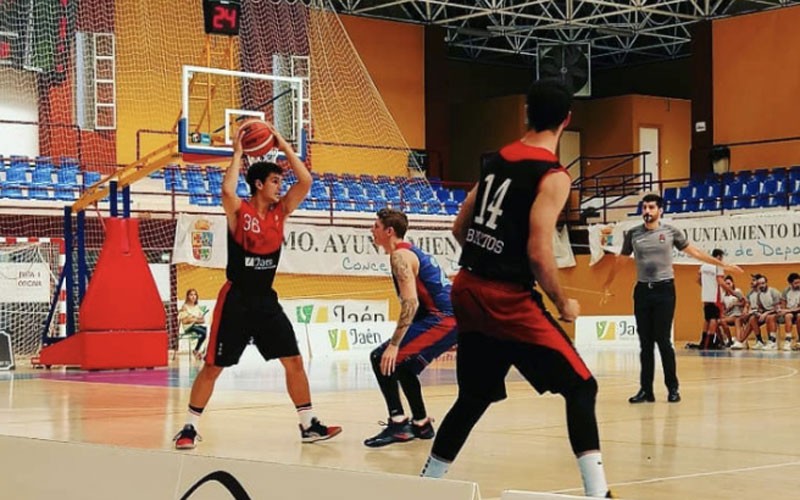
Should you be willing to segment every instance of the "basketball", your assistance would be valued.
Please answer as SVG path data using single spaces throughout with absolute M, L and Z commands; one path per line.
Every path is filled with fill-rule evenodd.
M 243 152 L 249 156 L 260 157 L 264 156 L 274 147 L 275 139 L 270 129 L 265 122 L 258 120 L 249 120 L 240 127 L 239 133 L 242 134 L 242 142 Z

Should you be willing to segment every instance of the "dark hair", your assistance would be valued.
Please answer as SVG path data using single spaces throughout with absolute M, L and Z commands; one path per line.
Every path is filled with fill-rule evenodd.
M 265 183 L 269 175 L 274 173 L 283 176 L 283 169 L 276 164 L 268 162 L 256 162 L 247 169 L 246 180 L 250 188 L 251 196 L 255 196 L 257 189 L 255 184 L 257 180 Z
M 713 257 L 718 259 L 724 256 L 724 251 L 721 249 L 717 249 L 714 249 L 711 254 L 712 256 Z
M 185 302 L 188 302 L 189 296 L 193 291 L 197 296 L 198 297 L 197 300 L 199 300 L 199 294 L 196 289 L 192 288 L 190 288 L 186 291 Z M 195 301 L 195 306 L 197 302 L 198 301 Z
M 724 278 L 724 280 L 730 280 L 731 282 L 735 282 L 733 276 L 731 275 L 726 275 Z
M 800 279 L 800 274 L 793 272 L 788 275 L 787 280 L 789 284 L 798 279 Z
M 652 193 L 645 195 L 642 199 L 642 203 L 655 202 L 658 208 L 662 208 L 663 206 L 663 199 L 660 195 Z
M 388 208 L 382 208 L 377 213 L 377 217 L 386 228 L 391 227 L 397 236 L 402 239 L 405 235 L 408 228 L 408 217 L 401 211 Z
M 546 130 L 556 130 L 567 118 L 570 112 L 572 104 L 572 94 L 567 86 L 558 80 L 547 79 L 534 82 L 529 89 L 526 97 L 528 127 L 538 132 Z

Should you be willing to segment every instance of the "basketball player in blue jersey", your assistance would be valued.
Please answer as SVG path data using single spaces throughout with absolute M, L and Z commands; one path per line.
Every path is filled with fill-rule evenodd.
M 176 449 L 193 449 L 199 437 L 196 429 L 200 418 L 212 394 L 216 380 L 224 368 L 237 364 L 246 346 L 252 340 L 265 360 L 278 358 L 284 366 L 288 393 L 298 412 L 302 442 L 313 442 L 328 439 L 340 433 L 341 427 L 323 425 L 313 414 L 309 385 L 292 326 L 279 304 L 276 292 L 272 287 L 280 255 L 285 218 L 297 208 L 310 190 L 313 177 L 281 135 L 270 125 L 278 147 L 285 155 L 298 181 L 280 198 L 283 169 L 276 164 L 264 162 L 253 163 L 246 172 L 251 194 L 250 201 L 240 199 L 236 192 L 243 154 L 240 136 L 236 135 L 232 160 L 225 174 L 222 186 L 222 201 L 228 224 L 228 260 L 226 274 L 228 280 L 220 290 L 211 327 L 205 364 L 193 383 L 186 424 L 174 439 Z
M 459 330 L 457 358 L 458 398 L 442 422 L 422 476 L 442 477 L 461 449 L 473 427 L 492 403 L 506 398 L 505 377 L 513 365 L 539 393 L 548 391 L 562 395 L 565 400 L 569 439 L 580 469 L 586 496 L 610 498 L 601 457 L 595 410 L 597 383 L 561 327 L 545 309 L 540 294 L 533 288 L 536 282 L 557 307 L 562 321 L 572 321 L 580 314 L 578 302 L 568 297 L 559 283 L 553 244 L 556 222 L 570 192 L 570 176 L 559 163 L 555 153 L 562 132 L 569 123 L 572 96 L 562 83 L 552 81 L 540 81 L 533 84 L 527 96 L 528 131 L 521 139 L 483 158 L 478 185 L 469 192 L 455 221 L 453 231 L 462 246 L 461 268 L 453 283 L 452 300 Z
M 393 337 L 371 352 L 371 363 L 389 412 L 389 419 L 385 429 L 375 436 L 365 440 L 364 444 L 369 447 L 381 447 L 392 443 L 409 441 L 416 438 L 432 439 L 435 433 L 425 408 L 418 376 L 428 364 L 455 345 L 457 336 L 450 298 L 451 284 L 433 257 L 403 240 L 408 227 L 408 220 L 404 212 L 388 209 L 381 209 L 373 226 L 372 233 L 375 244 L 383 248 L 390 257 L 393 280 L 400 299 L 400 314 Z M 398 383 L 402 387 L 412 412 L 412 422 L 406 417 L 400 398 Z

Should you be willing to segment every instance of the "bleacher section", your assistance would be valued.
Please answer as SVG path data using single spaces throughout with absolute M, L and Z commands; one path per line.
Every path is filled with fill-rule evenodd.
M 735 210 L 800 207 L 800 164 L 788 168 L 780 167 L 750 171 L 729 172 L 721 175 L 711 174 L 704 178 L 692 179 L 686 186 L 666 187 L 663 192 L 665 214 L 692 214 L 708 212 L 718 212 Z M 641 215 L 641 204 L 639 204 L 635 215 Z
M 313 182 L 309 196 L 300 204 L 300 209 L 313 211 L 371 212 L 386 206 L 398 208 L 412 214 L 445 215 L 455 215 L 467 194 L 463 189 L 449 189 L 440 185 L 434 186 L 421 179 L 397 177 L 345 174 L 339 175 L 328 173 L 320 174 L 312 173 Z M 176 165 L 169 165 L 161 172 L 154 173 L 150 178 L 163 179 L 163 187 L 167 192 L 188 195 L 190 204 L 201 206 L 221 206 L 221 188 L 224 171 L 218 167 L 202 167 L 192 165 L 183 170 Z M 297 180 L 291 171 L 286 172 L 282 186 L 283 195 Z M 249 188 L 242 174 L 237 187 L 237 193 L 242 197 L 249 197 Z
M 439 183 L 432 185 L 423 179 L 414 178 L 347 174 L 338 175 L 329 173 L 320 174 L 312 173 L 313 183 L 310 193 L 299 209 L 314 212 L 373 212 L 385 206 L 401 209 L 410 214 L 427 215 L 455 215 L 467 194 L 463 189 L 447 189 Z M 61 158 L 57 163 L 48 157 L 31 158 L 20 156 L 0 157 L 0 198 L 19 200 L 53 201 L 53 207 L 77 200 L 83 189 L 101 180 L 100 172 L 81 170 L 77 159 Z M 203 167 L 192 165 L 183 168 L 177 165 L 169 165 L 133 187 L 133 196 L 146 197 L 149 208 L 167 208 L 170 203 L 164 195 L 178 195 L 196 207 L 221 207 L 221 189 L 224 170 L 214 166 Z M 249 197 L 249 188 L 242 174 L 237 187 L 237 194 L 242 197 Z M 287 171 L 283 185 L 283 194 L 297 181 L 291 171 Z M 150 204 L 160 195 L 164 198 L 164 203 Z

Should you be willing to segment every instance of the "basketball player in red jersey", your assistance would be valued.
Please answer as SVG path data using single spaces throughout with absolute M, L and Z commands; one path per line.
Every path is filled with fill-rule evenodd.
M 240 199 L 236 192 L 243 154 L 240 135 L 235 137 L 232 161 L 225 174 L 222 186 L 222 202 L 228 224 L 228 260 L 226 274 L 228 280 L 220 290 L 212 322 L 205 364 L 193 383 L 186 424 L 175 438 L 175 448 L 180 449 L 193 449 L 199 437 L 196 428 L 201 415 L 211 397 L 216 379 L 225 368 L 237 364 L 247 344 L 252 340 L 265 360 L 278 358 L 284 366 L 288 393 L 297 409 L 302 442 L 313 442 L 328 439 L 340 433 L 341 427 L 323 425 L 313 414 L 309 385 L 292 326 L 279 304 L 276 292 L 272 287 L 280 255 L 285 218 L 296 209 L 309 192 L 313 177 L 282 136 L 269 124 L 279 149 L 284 153 L 298 181 L 280 198 L 283 169 L 276 164 L 264 162 L 253 163 L 246 172 L 251 194 L 250 201 Z
M 515 367 L 539 393 L 548 391 L 562 395 L 565 399 L 569 439 L 580 469 L 586 495 L 593 497 L 610 497 L 600 453 L 595 409 L 597 383 L 560 326 L 545 309 L 540 294 L 533 288 L 536 282 L 557 307 L 562 321 L 573 321 L 579 314 L 579 303 L 568 297 L 559 283 L 553 245 L 556 222 L 570 192 L 570 177 L 555 155 L 560 136 L 570 120 L 572 95 L 563 84 L 553 81 L 538 81 L 533 84 L 527 96 L 528 131 L 521 139 L 482 159 L 479 183 L 468 195 L 454 223 L 453 233 L 462 245 L 461 268 L 453 283 L 452 302 L 459 331 L 457 357 L 458 398 L 442 422 L 422 476 L 442 477 L 461 449 L 473 427 L 492 403 L 506 398 L 505 378 L 511 366 Z

